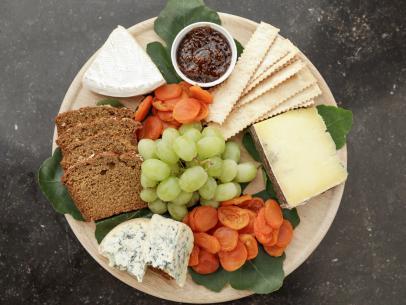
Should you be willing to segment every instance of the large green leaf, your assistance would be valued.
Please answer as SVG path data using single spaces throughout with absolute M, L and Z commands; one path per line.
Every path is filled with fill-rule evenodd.
M 283 208 L 282 211 L 284 220 L 285 219 L 286 219 L 292 224 L 293 228 L 295 228 L 299 225 L 300 221 L 300 218 L 297 212 L 297 209 L 295 208 L 289 209 Z
M 96 226 L 95 235 L 97 242 L 100 243 L 105 236 L 109 232 L 116 226 L 125 221 L 135 218 L 145 217 L 149 218 L 152 216 L 152 212 L 147 208 L 145 208 L 134 212 L 130 212 L 121 214 L 102 220 L 96 222 Z
M 96 105 L 101 106 L 109 105 L 110 106 L 117 108 L 121 108 L 125 107 L 118 99 L 108 98 L 106 99 L 104 99 L 97 102 Z
M 345 145 L 346 141 L 346 137 L 352 126 L 353 118 L 352 112 L 343 108 L 339 107 L 324 105 L 318 105 L 317 108 L 319 114 L 323 119 L 326 125 L 328 131 L 332 137 L 336 145 L 336 149 L 339 149 Z
M 168 49 L 170 49 L 173 41 L 178 33 L 185 27 L 193 23 L 203 21 L 221 24 L 220 18 L 217 12 L 207 7 L 202 0 L 169 0 L 164 8 L 159 15 L 154 24 L 154 30 L 165 42 Z
M 202 275 L 198 274 L 191 269 L 190 270 L 192 278 L 197 284 L 202 285 L 211 290 L 218 292 L 228 283 L 235 289 L 240 290 L 251 290 L 256 293 L 261 294 L 266 294 L 278 290 L 282 285 L 284 277 L 283 267 L 284 255 L 280 257 L 270 257 L 263 249 L 260 245 L 258 256 L 253 260 L 246 262 L 243 267 L 233 272 L 224 271 L 221 267 L 217 272 L 207 275 Z
M 220 292 L 229 281 L 229 280 L 231 273 L 226 271 L 222 268 L 221 267 L 215 272 L 210 274 L 204 275 L 196 273 L 192 268 L 189 268 L 189 272 L 194 282 L 207 288 L 210 290 L 217 292 Z
M 177 83 L 181 81 L 181 78 L 177 74 L 172 64 L 170 54 L 167 48 L 166 48 L 159 42 L 152 42 L 147 45 L 147 52 L 155 64 L 158 68 L 165 79 L 167 83 Z
M 78 220 L 83 220 L 83 218 L 79 211 L 76 207 L 71 198 L 65 186 L 61 183 L 61 178 L 63 175 L 63 170 L 60 165 L 60 162 L 62 158 L 62 154 L 60 148 L 57 148 L 54 152 L 52 156 L 44 161 L 39 170 L 38 175 L 38 182 L 41 190 L 45 196 L 50 202 L 54 209 L 59 213 L 66 214 L 70 214 L 74 218 Z

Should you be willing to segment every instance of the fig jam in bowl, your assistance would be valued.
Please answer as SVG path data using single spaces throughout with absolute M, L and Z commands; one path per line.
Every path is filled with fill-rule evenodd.
M 171 60 L 177 74 L 188 83 L 202 87 L 211 87 L 221 83 L 230 75 L 237 61 L 237 49 L 234 41 L 231 35 L 226 29 L 219 25 L 208 22 L 197 22 L 186 27 L 179 32 L 173 42 L 171 49 Z

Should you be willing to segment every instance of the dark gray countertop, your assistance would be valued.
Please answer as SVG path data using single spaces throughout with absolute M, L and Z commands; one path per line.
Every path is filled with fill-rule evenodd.
M 207 4 L 220 11 L 243 16 L 257 21 L 264 20 L 280 28 L 283 35 L 291 39 L 313 61 L 327 81 L 339 104 L 353 111 L 355 123 L 348 140 L 349 168 L 350 174 L 340 209 L 330 231 L 317 249 L 304 264 L 286 279 L 282 289 L 271 295 L 249 297 L 229 304 L 406 304 L 406 219 L 405 208 L 406 184 L 406 2 L 402 0 L 366 1 L 274 0 L 219 1 L 207 0 Z M 21 0 L 1 0 L 0 5 L 0 214 L 0 304 L 165 304 L 170 303 L 144 294 L 118 281 L 96 263 L 79 244 L 62 215 L 55 213 L 40 192 L 36 183 L 36 172 L 42 161 L 50 155 L 54 116 L 69 85 L 80 67 L 101 44 L 116 25 L 130 26 L 155 15 L 162 9 L 165 1 L 95 0 L 91 1 Z

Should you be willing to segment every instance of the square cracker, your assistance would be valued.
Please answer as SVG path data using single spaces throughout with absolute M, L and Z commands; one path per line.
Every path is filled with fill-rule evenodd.
M 265 57 L 262 61 L 260 65 L 252 77 L 249 83 L 250 84 L 258 78 L 277 62 L 282 58 L 288 54 L 290 50 L 290 46 L 291 42 L 289 40 L 285 39 L 280 36 L 277 36 L 273 44 L 272 44 Z
M 310 106 L 314 104 L 314 100 L 313 99 L 320 95 L 321 91 L 319 87 L 316 83 L 305 89 L 287 100 L 261 117 L 257 122 L 271 117 L 284 112 L 297 108 Z
M 222 125 L 216 124 L 212 124 L 220 129 L 226 139 L 231 137 L 253 123 L 285 101 L 317 82 L 317 81 L 308 68 L 305 67 L 295 75 L 288 79 L 278 86 L 257 98 L 255 100 L 232 111 Z
M 269 49 L 276 37 L 279 30 L 276 28 L 266 23 L 261 22 L 248 42 L 233 71 L 227 80 L 226 80 L 212 91 L 213 102 L 209 107 L 210 112 L 207 120 L 219 123 L 222 123 L 231 111 L 234 105 L 238 100 L 249 81 Z
M 297 59 L 290 64 L 288 63 L 294 59 L 292 58 L 288 58 L 285 60 L 281 60 L 278 65 L 274 65 L 275 69 L 275 73 L 270 76 L 238 101 L 237 106 L 240 107 L 251 102 L 260 96 L 271 90 L 284 81 L 292 76 L 305 67 L 305 63 L 301 60 Z
M 286 45 L 288 49 L 286 49 L 287 51 L 286 55 L 280 58 L 271 66 L 256 78 L 252 80 L 251 81 L 245 89 L 242 95 L 243 96 L 248 94 L 251 90 L 267 81 L 267 77 L 268 78 L 277 71 L 283 68 L 292 62 L 296 60 L 297 60 L 297 55 L 299 51 L 289 40 L 286 44 Z

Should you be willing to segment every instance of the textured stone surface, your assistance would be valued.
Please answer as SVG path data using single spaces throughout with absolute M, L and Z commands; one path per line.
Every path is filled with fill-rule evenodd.
M 363 1 L 277 0 L 207 1 L 216 10 L 243 16 L 257 21 L 264 20 L 281 28 L 281 32 L 299 46 L 320 70 L 341 105 L 354 111 L 355 123 L 348 144 L 350 174 L 343 200 L 336 219 L 326 237 L 310 258 L 286 280 L 282 290 L 268 296 L 254 296 L 228 304 L 404 304 L 406 296 L 405 198 L 406 194 L 406 27 L 405 23 L 406 1 Z M 164 5 L 164 1 L 96 0 L 91 1 L 21 0 L 1 0 L 0 5 L 0 179 L 0 304 L 165 304 L 170 303 L 141 293 L 118 281 L 100 267 L 81 247 L 62 216 L 55 213 L 40 192 L 36 184 L 36 172 L 40 164 L 50 153 L 54 116 L 71 81 L 84 62 L 102 43 L 112 29 L 118 24 L 129 26 L 156 15 Z

